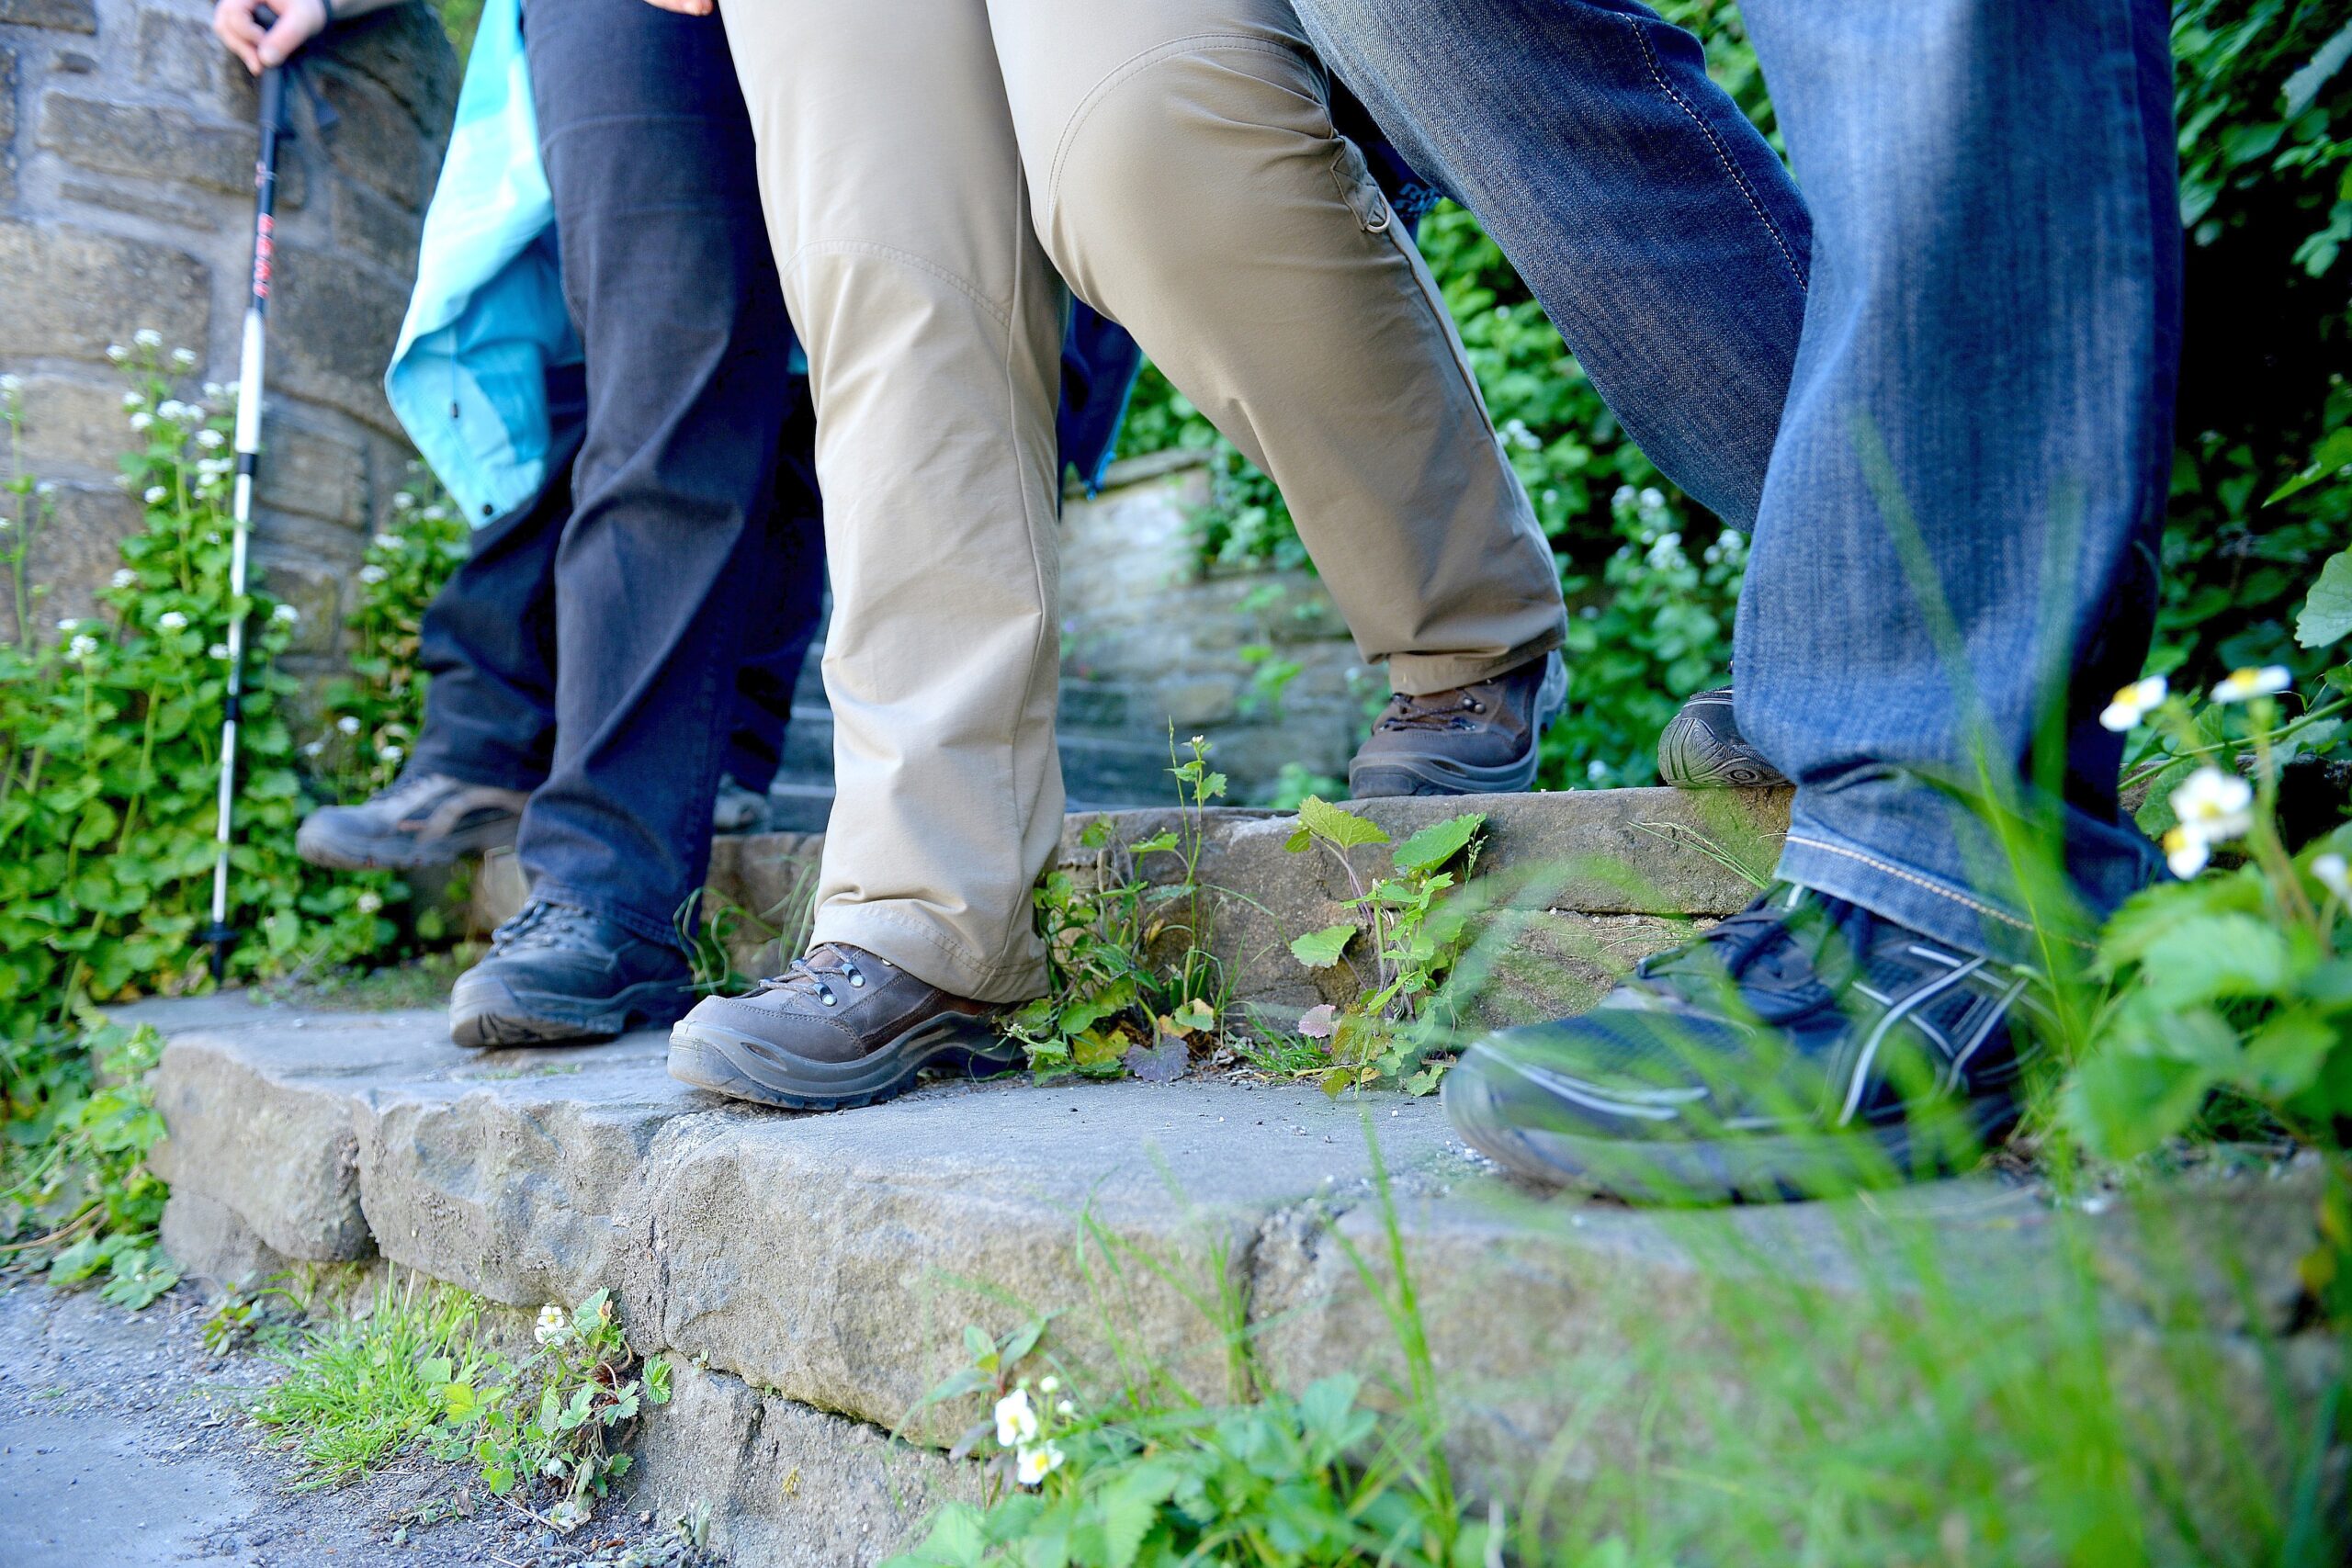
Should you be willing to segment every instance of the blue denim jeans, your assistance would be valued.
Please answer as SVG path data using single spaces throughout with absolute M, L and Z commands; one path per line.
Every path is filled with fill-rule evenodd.
M 2138 671 L 2153 624 L 2178 343 L 2180 238 L 2175 200 L 2167 11 L 2161 0 L 1750 0 L 1743 6 L 1812 221 L 1787 216 L 1794 187 L 1751 159 L 1687 40 L 1629 0 L 1297 0 L 1319 45 L 1390 133 L 1476 210 L 1586 360 L 1606 347 L 1599 386 L 1664 469 L 1709 505 L 1737 484 L 1709 470 L 1748 456 L 1737 443 L 1696 452 L 1649 434 L 1727 429 L 1720 400 L 1688 368 L 1750 355 L 1775 372 L 1787 362 L 1756 341 L 1794 294 L 1768 264 L 1775 251 L 1803 279 L 1802 325 L 1785 389 L 1752 411 L 1774 425 L 1735 641 L 1740 727 L 1799 786 L 1780 874 L 1974 952 L 2040 960 L 2032 919 L 2075 934 L 2148 878 L 2154 852 L 2116 807 L 2120 740 L 2095 722 L 2109 694 Z M 2005 813 L 2051 854 L 2053 877 L 2015 861 L 1987 821 Z M 1647 272 L 1649 305 L 1622 280 Z
M 572 503 L 554 557 L 555 735 L 548 775 L 523 813 L 515 853 L 538 895 L 585 908 L 654 942 L 673 940 L 675 916 L 707 872 L 712 807 L 743 667 L 778 624 L 813 618 L 820 584 L 812 535 L 803 528 L 797 548 L 771 518 L 780 446 L 794 400 L 790 327 L 763 223 L 751 127 L 718 18 L 678 17 L 637 0 L 529 0 L 523 23 L 542 152 L 554 199 L 564 295 L 585 350 L 585 428 L 572 468 Z

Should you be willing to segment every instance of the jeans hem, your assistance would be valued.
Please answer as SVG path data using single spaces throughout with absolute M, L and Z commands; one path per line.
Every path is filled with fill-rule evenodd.
M 1777 874 L 1782 879 L 1860 905 L 1876 914 L 1974 954 L 2009 963 L 2041 964 L 2049 940 L 2088 953 L 2093 944 L 2082 937 L 2057 931 L 2046 939 L 2034 923 L 1999 902 L 1875 851 L 1839 840 L 1809 823 L 1792 831 L 1785 843 Z
M 830 942 L 844 942 L 873 953 L 932 986 L 965 999 L 1001 1004 L 1027 1001 L 1044 993 L 1048 980 L 1044 957 L 992 965 L 975 959 L 965 947 L 942 934 L 932 922 L 882 904 L 856 904 L 820 909 L 812 926 L 811 945 Z

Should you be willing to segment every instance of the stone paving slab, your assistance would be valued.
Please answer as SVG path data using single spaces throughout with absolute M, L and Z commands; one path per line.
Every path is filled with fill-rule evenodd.
M 2278 1336 L 2297 1321 L 2295 1262 L 2311 1246 L 2310 1180 L 2241 1180 L 2166 1201 L 2166 1243 L 2152 1249 L 2129 1203 L 2101 1216 L 2063 1213 L 2038 1187 L 1985 1174 L 1848 1202 L 1697 1213 L 1644 1213 L 1507 1184 L 1453 1138 L 1435 1102 L 1383 1095 L 1334 1102 L 1311 1089 L 1226 1082 L 934 1085 L 879 1108 L 803 1116 L 736 1106 L 669 1080 L 656 1034 L 573 1050 L 471 1052 L 448 1044 L 440 1014 L 307 1012 L 210 999 L 136 1010 L 169 1034 L 157 1096 L 171 1134 L 153 1164 L 175 1185 L 164 1238 L 184 1267 L 220 1278 L 377 1257 L 524 1309 L 612 1289 L 640 1350 L 671 1352 L 739 1388 L 696 1417 L 721 1450 L 755 1426 L 786 1455 L 893 1430 L 944 1447 L 976 1412 L 921 1407 L 924 1393 L 962 1365 L 966 1324 L 1002 1333 L 1034 1314 L 1056 1313 L 1047 1345 L 1079 1376 L 1151 1358 L 1208 1398 L 1230 1393 L 1226 1335 L 1247 1335 L 1267 1374 L 1292 1387 L 1339 1370 L 1400 1384 L 1403 1367 L 1379 1299 L 1394 1280 L 1369 1132 L 1393 1180 L 1396 1230 L 1420 1295 L 1458 1458 L 1477 1476 L 1522 1474 L 1552 1441 L 1582 1389 L 1679 1340 L 1725 1355 L 1727 1280 L 1762 1282 L 1736 1311 L 1806 1293 L 1860 1302 L 1932 1272 L 1947 1303 L 1993 1324 L 2054 1298 L 2062 1217 L 2088 1228 L 2120 1331 L 2157 1346 L 2184 1325 L 2230 1341 L 2238 1370 L 2222 1382 L 2258 1405 L 2271 1376 L 2246 1329 Z M 2327 1371 L 2305 1346 L 2288 1382 L 2315 1388 Z M 1583 1438 L 1588 1454 L 1633 1436 L 1603 1422 Z

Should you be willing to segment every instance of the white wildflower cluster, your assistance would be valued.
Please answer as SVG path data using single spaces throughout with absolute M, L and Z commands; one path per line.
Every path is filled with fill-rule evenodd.
M 379 584 L 386 581 L 389 574 L 382 566 L 371 563 L 363 567 L 358 573 L 359 579 L 362 582 L 371 585 Z
M 2290 689 L 2291 675 L 2285 667 L 2273 665 L 2260 668 L 2242 668 L 2234 671 L 2212 688 L 2211 700 L 2220 704 L 2233 704 L 2278 694 Z
M 152 485 L 143 491 L 143 501 L 151 506 L 162 504 L 167 498 L 170 491 L 163 485 Z
M 149 349 L 159 349 L 164 342 L 160 331 L 151 328 L 142 328 L 134 333 L 133 342 L 140 347 Z
M 96 638 L 87 634 L 78 634 L 72 638 L 68 646 L 68 657 L 78 662 L 86 661 L 96 655 L 100 646 Z
M 382 897 L 372 890 L 362 890 L 355 899 L 355 907 L 359 913 L 371 915 L 380 910 L 383 906 Z
M 292 604 L 280 603 L 271 612 L 271 620 L 277 624 L 290 626 L 298 623 L 300 617 L 300 611 Z
M 354 716 L 346 715 L 337 719 L 335 727 L 340 733 L 347 737 L 356 736 L 361 728 L 360 721 Z
M 2164 704 L 2169 695 L 2168 683 L 2164 676 L 2158 675 L 2146 678 L 2121 688 L 2100 715 L 2099 723 L 2108 730 L 2118 733 L 2128 732 Z
M 218 430 L 209 427 L 198 431 L 194 439 L 198 446 L 207 451 L 216 451 L 226 444 L 226 437 Z
M 216 642 L 208 649 L 208 656 L 216 660 L 225 661 L 231 658 L 231 649 L 225 642 Z
M 158 618 L 157 624 L 160 629 L 168 632 L 176 632 L 186 629 L 189 624 L 188 617 L 183 613 L 175 610 L 166 612 Z
M 171 358 L 175 367 L 183 370 L 193 369 L 198 362 L 198 356 L 194 351 L 186 347 L 174 348 Z
M 2252 829 L 2253 787 L 2245 779 L 2211 765 L 2201 766 L 2169 796 L 2178 822 L 2162 840 L 2168 865 L 2176 876 L 2185 879 L 2195 876 L 2209 863 L 2211 847 L 2244 836 Z
M 109 580 L 112 587 L 118 590 L 127 589 L 136 584 L 138 581 L 137 572 L 127 567 L 116 570 Z
M 21 392 L 23 384 L 21 377 L 14 373 L 0 374 L 0 398 L 12 400 Z
M 1067 1456 L 1057 1441 L 1048 1435 L 1025 1382 L 996 1402 L 993 1414 L 998 1444 L 1015 1454 L 1015 1478 L 1020 1486 L 1035 1487 L 1064 1463 Z M 1058 1391 L 1058 1380 L 1049 1376 L 1039 1382 L 1038 1392 L 1050 1399 Z M 1074 1404 L 1066 1398 L 1056 1401 L 1055 1412 L 1065 1419 L 1075 1415 Z

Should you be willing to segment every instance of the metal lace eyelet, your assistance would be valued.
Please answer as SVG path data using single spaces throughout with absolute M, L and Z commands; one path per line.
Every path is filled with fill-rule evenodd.
M 829 987 L 820 985 L 819 988 L 819 998 L 821 1005 L 828 1007 L 837 1006 L 837 998 Z

